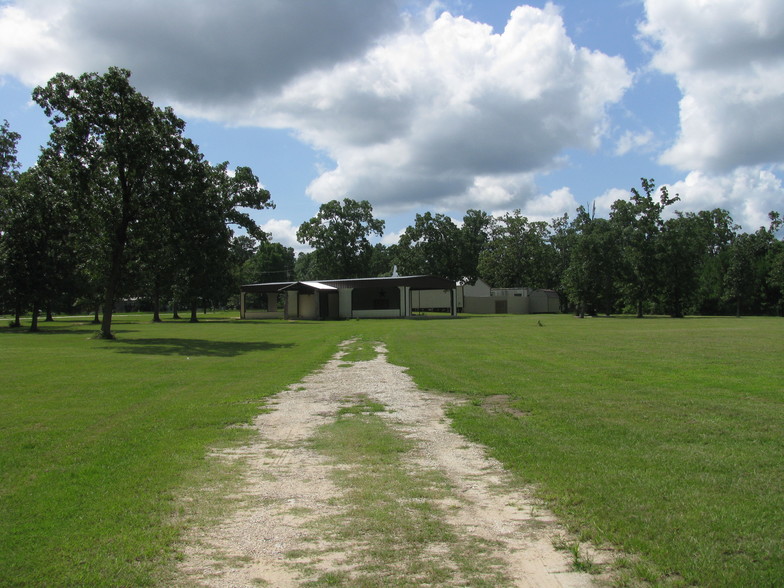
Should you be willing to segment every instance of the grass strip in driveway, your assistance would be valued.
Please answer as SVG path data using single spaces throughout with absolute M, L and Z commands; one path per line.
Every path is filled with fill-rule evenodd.
M 501 562 L 491 557 L 488 543 L 478 538 L 463 536 L 445 520 L 445 514 L 437 502 L 451 497 L 451 489 L 446 477 L 437 470 L 411 471 L 404 463 L 405 454 L 415 449 L 415 444 L 394 430 L 377 414 L 383 407 L 368 399 L 360 399 L 356 405 L 359 409 L 342 411 L 335 421 L 321 428 L 313 442 L 314 448 L 332 458 L 338 466 L 334 475 L 334 482 L 345 491 L 344 499 L 348 504 L 348 511 L 340 517 L 328 517 L 317 522 L 319 533 L 328 534 L 338 550 L 347 543 L 353 545 L 352 556 L 334 571 L 323 575 L 314 585 L 406 586 L 462 584 L 474 586 L 501 586 L 508 583 Z

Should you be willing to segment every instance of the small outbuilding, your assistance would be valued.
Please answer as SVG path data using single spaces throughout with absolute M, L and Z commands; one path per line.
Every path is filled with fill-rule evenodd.
M 560 313 L 560 299 L 558 293 L 553 290 L 539 289 L 533 289 L 524 287 L 512 288 L 492 288 L 485 282 L 478 279 L 474 285 L 467 285 L 463 287 L 462 310 L 468 313 L 483 314 L 519 314 Z
M 240 287 L 241 319 L 264 318 L 305 319 L 312 320 L 359 318 L 400 318 L 411 317 L 422 292 L 440 291 L 448 295 L 449 303 L 447 307 L 453 317 L 457 314 L 457 289 L 454 281 L 432 276 L 411 276 L 265 283 L 244 285 Z
M 557 292 L 549 289 L 537 289 L 530 292 L 529 296 L 530 302 L 530 312 L 535 314 L 538 313 L 560 313 L 560 298 Z

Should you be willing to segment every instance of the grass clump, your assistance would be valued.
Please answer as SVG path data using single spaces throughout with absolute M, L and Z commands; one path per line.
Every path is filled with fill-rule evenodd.
M 571 564 L 574 571 L 595 574 L 599 573 L 602 569 L 582 550 L 579 541 L 567 541 L 559 537 L 554 543 L 554 547 L 559 550 L 565 551 L 569 553 L 571 560 Z
M 366 395 L 357 395 L 349 406 L 343 406 L 338 409 L 337 414 L 339 416 L 354 415 L 361 415 L 377 413 L 386 411 L 386 408 L 383 404 L 371 399 Z
M 353 339 L 341 345 L 342 355 L 340 359 L 348 365 L 352 364 L 356 362 L 369 361 L 375 359 L 378 355 L 376 348 L 377 344 L 376 342 L 360 339 Z

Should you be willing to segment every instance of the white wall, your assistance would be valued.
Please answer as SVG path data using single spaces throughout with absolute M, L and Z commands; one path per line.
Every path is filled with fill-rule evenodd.
M 286 318 L 297 318 L 299 310 L 298 297 L 298 293 L 295 291 L 286 291 L 287 301 L 287 314 Z
M 353 288 L 343 288 L 338 291 L 339 297 L 339 316 L 342 318 L 352 318 L 352 296 Z
M 478 314 L 495 314 L 495 299 L 488 296 L 464 296 L 463 312 Z
M 411 304 L 412 310 L 438 308 L 452 309 L 452 297 L 451 290 L 411 290 Z M 455 290 L 456 304 L 458 308 L 463 307 L 464 298 L 462 287 L 459 287 Z
M 530 314 L 529 297 L 525 296 L 516 296 L 512 295 L 507 297 L 507 312 L 510 314 Z
M 556 313 L 560 312 L 560 302 L 558 297 L 554 296 L 549 296 L 548 293 L 541 290 L 535 290 L 530 294 L 531 304 L 531 313 Z
M 297 314 L 298 318 L 314 320 L 319 318 L 316 305 L 317 301 L 317 294 L 307 294 L 299 292 L 298 295 L 298 303 L 299 309 Z
M 467 284 L 461 287 L 464 297 L 489 297 L 491 294 L 491 288 L 489 284 L 480 279 L 477 279 L 474 285 Z

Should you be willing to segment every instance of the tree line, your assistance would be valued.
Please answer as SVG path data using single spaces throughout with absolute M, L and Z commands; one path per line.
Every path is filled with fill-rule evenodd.
M 296 280 L 385 276 L 396 266 L 400 275 L 429 274 L 471 283 L 480 278 L 494 287 L 531 287 L 557 290 L 564 310 L 579 314 L 654 313 L 679 317 L 688 314 L 783 314 L 784 243 L 776 237 L 783 225 L 780 213 L 770 212 L 770 225 L 746 234 L 722 208 L 694 213 L 671 212 L 679 197 L 643 177 L 640 189 L 632 188 L 628 198 L 615 201 L 606 220 L 580 206 L 572 219 L 566 214 L 549 222 L 528 220 L 519 210 L 495 217 L 481 210 L 468 210 L 459 222 L 439 213 L 419 213 L 393 246 L 372 242 L 384 234 L 385 221 L 375 218 L 369 201 L 346 198 L 322 204 L 316 216 L 300 225 L 296 238 L 313 249 L 296 257 L 293 249 L 270 241 L 246 211 L 274 207 L 271 198 L 248 166 L 229 172 L 228 163 L 210 164 L 184 134 L 185 124 L 170 108 L 160 109 L 132 87 L 129 71 L 112 67 L 104 74 L 58 75 L 32 93 L 50 120 L 52 132 L 35 165 L 21 173 L 15 156 L 19 137 L 5 121 L 0 127 L 0 311 L 13 315 L 12 325 L 19 325 L 22 313 L 31 312 L 34 331 L 40 314 L 92 308 L 102 336 L 109 338 L 115 302 L 133 297 L 152 311 L 157 322 L 164 304 L 177 317 L 177 308 L 187 308 L 195 322 L 198 307 L 236 305 L 239 284 Z
M 196 320 L 196 308 L 206 300 L 224 301 L 237 286 L 231 282 L 235 246 L 231 225 L 242 226 L 251 238 L 263 241 L 267 236 L 244 210 L 272 207 L 269 191 L 264 190 L 250 168 L 240 167 L 230 173 L 227 162 L 214 165 L 206 161 L 196 145 L 184 135 L 185 124 L 170 108 L 160 109 L 130 85 L 130 71 L 111 67 L 105 74 L 89 73 L 76 77 L 60 73 L 33 91 L 33 98 L 50 120 L 51 134 L 35 165 L 20 173 L 16 157 L 19 134 L 11 130 L 6 120 L 0 127 L 0 307 L 14 316 L 11 326 L 18 326 L 21 313 L 32 312 L 31 330 L 37 330 L 39 311 L 70 310 L 78 303 L 94 309 L 102 338 L 110 338 L 114 303 L 126 297 L 142 297 L 150 301 L 158 321 L 161 299 L 173 301 L 191 309 L 191 320 Z
M 783 225 L 779 212 L 769 213 L 769 226 L 744 234 L 726 210 L 664 213 L 680 199 L 662 187 L 657 190 L 653 179 L 641 178 L 641 189 L 631 188 L 629 198 L 615 201 L 606 220 L 580 206 L 573 219 L 566 214 L 549 222 L 528 220 L 519 210 L 496 217 L 479 210 L 468 210 L 459 224 L 444 214 L 417 214 L 413 224 L 406 228 L 395 245 L 370 244 L 368 235 L 382 235 L 384 222 L 373 218 L 370 204 L 346 199 L 323 204 L 318 215 L 299 227 L 298 240 L 314 248 L 314 252 L 300 254 L 293 266 L 298 279 L 342 278 L 387 275 L 394 265 L 402 275 L 430 274 L 470 283 L 480 278 L 494 287 L 522 287 L 552 289 L 560 294 L 563 310 L 583 315 L 633 313 L 639 317 L 652 313 L 682 317 L 686 314 L 782 314 L 784 310 L 784 243 L 776 237 Z

